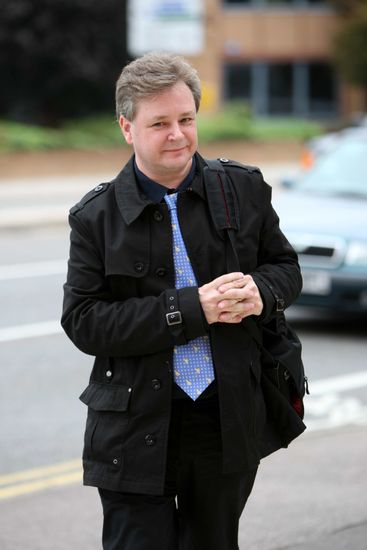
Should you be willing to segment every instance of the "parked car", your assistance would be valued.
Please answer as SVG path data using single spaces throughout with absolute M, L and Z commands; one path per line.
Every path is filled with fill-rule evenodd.
M 312 138 L 305 143 L 302 151 L 300 160 L 301 168 L 307 170 L 312 167 L 316 160 L 322 155 L 333 150 L 337 145 L 349 137 L 358 137 L 360 135 L 367 134 L 367 115 L 361 115 L 354 120 L 354 124 L 346 127 L 337 131 L 331 132 Z
M 326 308 L 333 310 L 356 312 L 367 312 L 367 131 L 345 136 L 328 152 L 320 156 L 312 168 L 302 174 L 299 180 L 291 185 L 287 182 L 288 190 L 281 192 L 274 200 L 275 208 L 279 214 L 283 231 L 298 253 L 303 276 L 303 291 L 297 303 L 306 306 Z

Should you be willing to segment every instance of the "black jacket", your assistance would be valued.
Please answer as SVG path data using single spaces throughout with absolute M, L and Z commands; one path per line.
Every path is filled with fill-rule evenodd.
M 261 370 L 259 349 L 248 333 L 245 324 L 206 323 L 199 301 L 197 287 L 174 290 L 174 272 L 170 216 L 166 204 L 153 204 L 137 189 L 132 158 L 115 180 L 98 186 L 70 210 L 71 243 L 62 319 L 63 329 L 79 349 L 96 357 L 89 384 L 80 398 L 89 407 L 83 456 L 85 484 L 116 490 L 160 494 L 164 485 L 166 451 L 173 383 L 172 366 L 173 346 L 209 333 L 214 361 L 220 405 L 224 472 L 231 472 L 256 466 L 261 458 L 260 442 L 265 418 L 265 409 L 260 383 Z M 279 228 L 278 218 L 271 205 L 271 188 L 264 182 L 260 171 L 231 162 L 225 166 L 240 204 L 240 228 L 236 236 L 242 272 L 251 274 L 258 285 L 264 302 L 263 320 L 274 315 L 274 298 L 264 281 L 269 282 L 288 307 L 298 295 L 301 288 L 301 278 L 296 255 Z M 181 229 L 199 287 L 226 272 L 223 240 L 217 234 L 210 217 L 202 179 L 203 159 L 197 154 L 198 173 L 190 187 L 178 196 L 178 212 Z M 169 297 L 176 294 L 183 324 L 169 327 L 166 320 Z

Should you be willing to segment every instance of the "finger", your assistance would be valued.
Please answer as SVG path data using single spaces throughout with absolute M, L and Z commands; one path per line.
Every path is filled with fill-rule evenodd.
M 238 315 L 243 316 L 249 314 L 250 314 L 254 311 L 255 307 L 255 306 L 254 302 L 237 302 L 236 304 L 231 307 L 227 307 L 223 312 L 220 312 L 219 317 L 222 316 L 226 316 L 224 317 L 225 319 Z
M 246 299 L 250 299 L 254 298 L 255 294 L 254 293 L 254 289 L 248 288 L 249 287 L 245 287 L 241 288 L 233 288 L 228 290 L 224 293 L 222 295 L 222 300 L 220 301 L 226 300 L 226 301 L 230 300 L 235 301 L 241 301 Z
M 220 276 L 212 281 L 212 282 L 215 286 L 217 289 L 223 285 L 228 284 L 230 289 L 233 284 L 244 284 L 244 274 L 241 272 L 231 272 L 233 273 L 228 273 Z
M 231 311 L 233 307 L 237 306 L 238 300 L 223 300 L 218 303 L 218 308 L 222 310 L 229 311 Z
M 230 290 L 237 288 L 243 288 L 246 284 L 246 282 L 244 278 L 243 279 L 239 279 L 223 284 L 217 289 L 220 293 L 224 293 Z
M 233 288 L 243 288 L 251 282 L 252 282 L 252 277 L 248 275 L 243 275 L 243 277 L 241 278 L 235 279 L 226 283 L 221 284 L 218 288 L 219 293 L 224 293 Z
M 218 319 L 220 322 L 229 323 L 238 323 L 242 321 L 242 316 L 238 314 L 232 315 L 234 314 L 226 313 L 221 313 Z

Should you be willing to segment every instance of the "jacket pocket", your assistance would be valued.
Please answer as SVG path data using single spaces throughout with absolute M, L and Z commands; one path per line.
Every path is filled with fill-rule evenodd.
M 91 382 L 81 395 L 80 400 L 88 406 L 88 415 L 85 433 L 83 459 L 87 461 L 97 462 L 107 464 L 114 468 L 121 468 L 122 460 L 122 449 L 124 437 L 124 433 L 128 422 L 128 409 L 131 392 L 131 388 L 126 385 L 116 385 Z

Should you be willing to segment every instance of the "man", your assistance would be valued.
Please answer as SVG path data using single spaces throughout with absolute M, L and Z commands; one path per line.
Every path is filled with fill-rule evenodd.
M 125 66 L 117 83 L 116 101 L 119 123 L 126 142 L 133 147 L 134 155 L 115 180 L 97 186 L 70 210 L 71 244 L 62 323 L 67 334 L 79 349 L 96 357 L 89 384 L 80 399 L 89 407 L 83 456 L 85 485 L 98 486 L 104 512 L 103 543 L 104 550 L 238 550 L 238 522 L 254 481 L 261 453 L 261 438 L 266 415 L 260 383 L 260 351 L 246 328 L 247 316 L 260 323 L 276 315 L 276 296 L 280 296 L 287 307 L 300 292 L 301 280 L 296 255 L 279 229 L 277 217 L 271 206 L 269 189 L 259 171 L 228 161 L 225 168 L 235 190 L 239 206 L 240 225 L 235 237 L 241 270 L 227 273 L 224 240 L 218 235 L 209 212 L 203 177 L 204 160 L 197 152 L 196 114 L 200 103 L 200 83 L 196 72 L 184 59 L 168 54 L 150 53 Z

